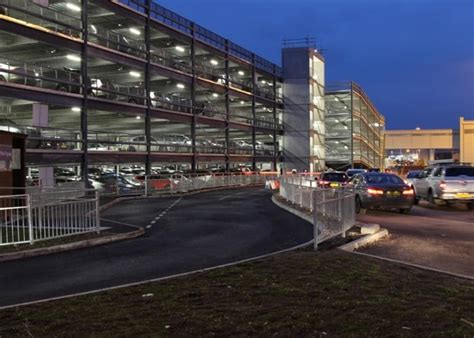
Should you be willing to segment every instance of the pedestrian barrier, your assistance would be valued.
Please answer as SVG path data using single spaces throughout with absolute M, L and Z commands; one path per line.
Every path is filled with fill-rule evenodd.
M 38 241 L 97 231 L 98 234 L 100 230 L 99 213 L 99 196 L 97 191 L 84 189 L 72 191 L 61 191 L 33 192 L 22 194 L 0 196 L 0 246 L 27 243 L 33 244 Z
M 314 229 L 314 245 L 316 249 L 320 243 L 340 235 L 344 236 L 346 231 L 356 224 L 355 214 L 355 196 L 352 190 L 346 189 L 333 189 L 317 187 L 317 182 L 313 177 L 290 176 L 280 176 L 280 196 L 289 202 L 297 206 L 307 212 L 312 216 Z

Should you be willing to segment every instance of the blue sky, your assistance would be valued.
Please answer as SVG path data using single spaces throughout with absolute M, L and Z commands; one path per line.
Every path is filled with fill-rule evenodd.
M 158 3 L 280 65 L 280 52 L 282 41 L 287 38 L 315 37 L 319 46 L 325 50 L 327 81 L 352 80 L 360 84 L 380 111 L 386 116 L 387 129 L 424 128 L 457 128 L 460 115 L 474 120 L 474 0 L 235 0 L 231 1 L 215 0 L 159 0 Z

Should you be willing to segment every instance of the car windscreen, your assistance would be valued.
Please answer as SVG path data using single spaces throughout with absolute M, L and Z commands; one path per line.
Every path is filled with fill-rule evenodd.
M 456 167 L 452 168 L 447 168 L 445 174 L 446 177 L 467 176 L 472 177 L 474 177 L 474 167 Z
M 369 175 L 365 176 L 367 183 L 378 184 L 404 184 L 403 180 L 397 176 L 388 174 L 386 175 L 380 174 L 382 175 Z
M 322 180 L 328 181 L 339 182 L 343 182 L 347 181 L 348 178 L 347 175 L 340 173 L 327 173 L 322 175 Z
M 420 172 L 409 172 L 407 176 L 407 178 L 417 178 L 419 176 Z

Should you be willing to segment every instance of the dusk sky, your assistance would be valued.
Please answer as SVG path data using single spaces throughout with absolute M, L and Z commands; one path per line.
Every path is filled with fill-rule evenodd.
M 323 48 L 326 61 L 326 82 L 342 80 L 353 80 L 361 85 L 387 121 L 387 129 L 428 128 L 458 128 L 460 115 L 474 120 L 474 0 L 235 0 L 231 1 L 213 0 L 157 0 L 158 3 L 280 65 L 280 51 L 283 39 L 292 38 L 315 37 L 319 46 Z

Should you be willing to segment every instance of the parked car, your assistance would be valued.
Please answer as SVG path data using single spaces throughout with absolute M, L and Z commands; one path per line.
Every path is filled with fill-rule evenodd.
M 30 86 L 34 86 L 38 83 L 38 79 L 36 75 L 37 73 L 33 70 L 29 69 L 25 67 L 13 66 L 6 63 L 0 63 L 0 82 L 8 82 L 18 84 L 25 84 Z
M 349 179 L 345 172 L 341 172 L 334 171 L 332 172 L 328 172 L 322 173 L 318 182 L 318 185 L 323 188 L 339 188 L 344 187 L 347 183 Z
M 409 186 L 399 177 L 393 174 L 379 173 L 361 173 L 354 176 L 347 185 L 354 190 L 355 196 L 355 203 L 356 213 L 360 213 L 361 209 L 396 209 L 401 213 L 408 214 L 414 203 L 414 190 Z
M 429 167 L 423 170 L 419 177 L 413 184 L 416 197 L 415 204 L 420 200 L 426 200 L 433 206 L 436 200 L 444 201 L 447 204 L 458 202 L 465 203 L 470 210 L 474 209 L 474 167 L 466 165 L 450 165 L 446 166 Z
M 413 186 L 415 181 L 418 179 L 422 171 L 421 170 L 417 170 L 415 171 L 408 171 L 406 179 L 408 185 Z
M 349 169 L 347 170 L 346 171 L 346 175 L 350 178 L 357 174 L 362 173 L 364 173 L 368 171 L 365 169 Z

